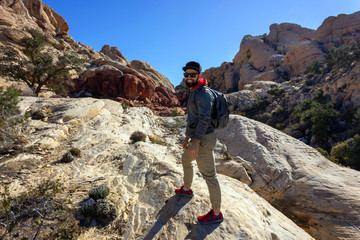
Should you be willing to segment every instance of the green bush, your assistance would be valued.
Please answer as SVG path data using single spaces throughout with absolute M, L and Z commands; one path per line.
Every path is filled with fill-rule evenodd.
M 325 61 L 330 71 L 335 71 L 341 68 L 346 68 L 350 67 L 352 62 L 356 61 L 360 61 L 360 44 L 358 43 L 354 43 L 352 44 L 339 47 L 335 47 L 331 49 L 329 53 L 325 56 Z
M 262 113 L 264 114 L 259 114 L 255 116 L 255 120 L 259 121 L 263 123 L 265 123 L 272 117 L 270 113 Z
M 285 89 L 281 88 L 273 88 L 269 90 L 266 92 L 276 98 L 285 96 L 285 91 L 286 93 Z
M 354 137 L 340 143 L 334 147 L 332 149 L 330 155 L 331 160 L 342 165 L 351 167 L 352 168 L 358 170 L 360 170 L 360 135 L 358 134 L 357 133 Z
M 322 144 L 326 143 L 326 142 L 331 135 L 331 130 L 330 128 L 332 120 L 339 114 L 335 109 L 328 95 L 323 95 L 323 93 L 320 89 L 314 96 L 313 99 L 307 99 L 303 102 L 301 106 L 295 108 L 295 114 L 306 123 L 310 123 L 311 125 L 312 135 L 316 137 L 316 142 Z
M 152 135 L 154 136 L 149 136 L 149 139 L 152 143 L 160 145 L 167 146 L 167 143 L 160 137 L 156 135 Z
M 310 76 L 317 75 L 321 74 L 321 69 L 323 66 L 321 62 L 320 64 L 320 62 L 316 60 L 317 61 L 313 61 L 311 65 L 308 66 L 304 72 L 304 74 Z
M 98 187 L 97 187 L 93 189 L 89 192 L 89 197 L 95 200 L 102 199 L 106 198 L 110 193 L 110 188 L 107 186 L 103 185 Z
M 267 99 L 257 98 L 256 99 L 257 101 L 250 107 L 247 108 L 242 111 L 244 112 L 246 117 L 253 118 L 254 116 L 259 114 L 266 109 L 266 108 L 270 103 Z
M 12 87 L 9 87 L 4 91 L 2 87 L 0 87 L 0 142 L 3 142 L 0 146 L 0 151 L 2 151 L 10 148 L 13 144 L 16 139 L 20 137 L 21 133 L 21 127 L 25 122 L 27 115 L 21 116 L 16 115 L 18 112 L 18 107 L 20 91 L 19 91 Z
M 0 239 L 76 239 L 80 233 L 80 229 L 74 216 L 72 210 L 67 207 L 68 201 L 57 197 L 59 193 L 63 192 L 64 188 L 60 181 L 45 180 L 36 187 L 17 196 L 12 196 L 7 185 L 0 192 L 0 223 L 1 221 L 0 229 L 1 235 Z
M 81 157 L 81 150 L 77 148 L 72 148 L 71 147 L 70 152 L 74 157 Z
M 136 131 L 132 133 L 130 137 L 130 141 L 131 139 L 132 143 L 135 143 L 139 141 L 144 141 L 145 143 L 146 135 L 146 134 L 140 131 Z
M 173 111 L 172 109 L 170 116 L 172 117 L 181 116 L 184 114 L 180 114 L 182 113 L 175 109 Z
M 330 159 L 330 157 L 329 153 L 325 150 L 319 147 L 315 149 L 325 157 L 329 159 Z

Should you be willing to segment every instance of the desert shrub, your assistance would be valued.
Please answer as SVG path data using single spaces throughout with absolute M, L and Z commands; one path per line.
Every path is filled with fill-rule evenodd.
M 64 188 L 60 181 L 45 180 L 36 187 L 27 192 L 24 192 L 17 196 L 11 196 L 9 189 L 6 185 L 0 193 L 0 231 L 2 234 L 1 239 L 75 239 L 80 233 L 80 229 L 73 215 L 73 211 L 67 207 L 68 201 L 56 197 L 58 194 L 63 192 Z
M 285 129 L 286 125 L 283 123 L 276 123 L 275 126 L 276 129 L 281 130 Z
M 302 120 L 306 123 L 308 123 L 311 125 L 312 135 L 316 137 L 316 143 L 322 144 L 326 142 L 331 135 L 331 130 L 330 128 L 332 120 L 339 114 L 335 109 L 333 104 L 330 100 L 330 97 L 327 95 L 323 95 L 323 93 L 320 89 L 314 96 L 313 99 L 307 99 L 303 102 L 301 106 L 295 108 L 294 113 Z
M 173 110 L 172 110 L 170 115 L 171 117 L 182 116 L 181 112 L 175 109 Z
M 121 105 L 124 110 L 125 110 L 131 107 L 131 104 L 128 102 L 122 102 Z
M 346 68 L 350 67 L 352 62 L 356 61 L 360 61 L 360 44 L 358 43 L 354 43 L 352 44 L 339 47 L 335 47 L 331 49 L 329 53 L 325 55 L 325 61 L 330 71 L 335 71 L 341 68 Z
M 270 89 L 266 92 L 276 98 L 285 96 L 285 91 L 286 93 L 285 89 L 281 88 L 274 88 Z
M 96 225 L 105 226 L 115 220 L 118 215 L 118 212 L 116 207 L 110 200 L 104 199 L 109 195 L 110 191 L 109 187 L 103 185 L 93 189 L 89 193 L 90 198 L 85 200 L 81 205 L 81 212 L 85 217 L 81 224 L 85 226 L 92 226 Z
M 81 211 L 84 215 L 89 216 L 96 216 L 96 201 L 94 199 L 90 198 L 86 200 L 82 203 L 81 207 Z
M 21 127 L 25 122 L 28 116 L 26 115 L 16 115 L 18 112 L 18 107 L 20 91 L 19 91 L 12 87 L 9 87 L 4 91 L 2 87 L 0 87 L 0 142 L 3 142 L 0 146 L 0 152 L 5 150 L 11 147 L 16 139 L 20 137 L 21 133 Z
M 70 152 L 74 157 L 81 157 L 81 150 L 77 148 L 72 148 L 71 147 Z
M 244 112 L 246 117 L 252 118 L 256 115 L 265 110 L 266 108 L 270 103 L 267 99 L 257 98 L 256 99 L 257 101 L 250 107 L 247 108 L 242 111 Z
M 360 170 L 360 135 L 356 134 L 354 137 L 347 140 L 338 144 L 334 147 L 332 149 L 330 155 L 331 160 L 335 162 L 352 168 L 358 170 Z
M 147 135 L 144 133 L 140 131 L 136 131 L 132 133 L 130 137 L 130 141 L 131 139 L 132 143 L 135 143 L 139 141 L 144 141 L 144 143 Z
M 69 163 L 75 160 L 74 156 L 69 152 L 68 152 L 64 154 L 60 161 L 60 162 L 65 163 Z
M 286 82 L 290 80 L 291 74 L 289 72 L 285 71 L 283 72 L 278 72 L 279 79 L 275 82 L 277 82 L 281 83 Z
M 115 220 L 118 214 L 118 212 L 115 206 L 109 200 L 105 199 L 100 199 L 96 201 L 96 214 L 99 218 L 103 219 L 103 223 L 105 221 L 111 221 Z
M 312 62 L 311 65 L 308 66 L 304 72 L 305 75 L 310 76 L 321 74 L 321 69 L 323 66 L 323 64 L 316 60 Z
M 263 114 L 258 114 L 255 116 L 255 120 L 265 123 L 272 117 L 270 113 L 261 113 Z
M 160 145 L 167 146 L 167 143 L 162 139 L 161 138 L 161 137 L 154 135 L 153 136 L 149 136 L 149 139 L 152 143 Z
M 223 145 L 220 152 L 223 154 L 224 158 L 224 160 L 233 160 L 233 156 L 229 153 L 226 147 L 226 146 Z
M 329 153 L 325 150 L 319 147 L 315 149 L 325 157 L 329 159 L 330 159 L 330 157 Z
M 89 197 L 95 200 L 102 199 L 106 198 L 110 193 L 110 188 L 107 186 L 103 185 L 98 187 L 97 187 L 93 189 L 89 192 Z

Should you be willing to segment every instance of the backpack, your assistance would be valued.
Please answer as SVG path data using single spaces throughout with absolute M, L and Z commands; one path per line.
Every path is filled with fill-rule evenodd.
M 213 125 L 214 129 L 218 129 L 225 128 L 227 125 L 229 121 L 229 112 L 228 103 L 225 94 L 224 94 L 213 89 L 209 88 L 210 90 L 213 94 L 215 98 L 214 106 L 213 108 L 211 124 Z

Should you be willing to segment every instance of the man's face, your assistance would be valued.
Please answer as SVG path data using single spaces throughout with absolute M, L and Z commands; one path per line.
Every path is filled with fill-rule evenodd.
M 196 86 L 196 85 L 198 82 L 199 78 L 199 74 L 196 70 L 192 69 L 187 69 L 184 74 L 185 75 L 185 79 L 187 87 L 191 88 L 192 87 Z

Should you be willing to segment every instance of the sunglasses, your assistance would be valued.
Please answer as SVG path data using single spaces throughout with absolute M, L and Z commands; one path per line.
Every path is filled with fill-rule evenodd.
M 197 73 L 186 73 L 185 71 L 184 76 L 185 77 L 189 77 L 190 76 L 192 78 L 196 77 Z

